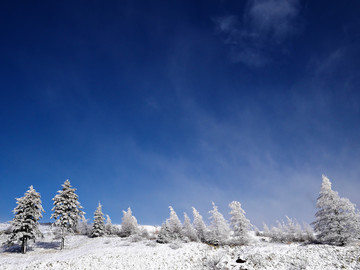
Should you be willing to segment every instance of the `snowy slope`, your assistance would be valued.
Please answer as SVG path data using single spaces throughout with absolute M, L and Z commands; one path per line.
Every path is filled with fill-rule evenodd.
M 69 236 L 65 243 L 65 250 L 59 251 L 59 240 L 54 240 L 49 226 L 40 226 L 45 235 L 45 239 L 39 239 L 29 250 L 25 255 L 2 248 L 0 254 L 0 269 L 138 269 L 246 269 L 250 270 L 257 269 L 279 270 L 300 269 L 318 270 L 347 269 L 360 269 L 360 246 L 338 247 L 318 245 L 276 244 L 262 242 L 257 239 L 252 245 L 248 246 L 233 248 L 228 247 L 216 248 L 200 243 L 184 243 L 177 248 L 170 244 L 157 244 L 153 241 L 145 240 L 138 242 L 133 242 L 129 239 L 114 237 L 90 238 L 78 235 Z M 0 235 L 1 242 L 5 242 L 6 236 Z M 239 257 L 247 262 L 240 263 L 236 261 Z M 7 226 L 0 226 L 2 229 Z M 154 228 L 146 227 L 150 230 Z
M 294 270 L 304 269 L 313 270 L 355 269 L 354 270 L 360 269 L 360 246 L 338 247 L 323 245 L 276 244 L 264 244 L 262 245 L 249 246 L 230 249 L 223 254 L 225 254 L 218 265 L 220 269 L 238 269 L 239 265 L 236 261 L 237 257 L 247 262 L 241 264 L 241 268 L 250 270 L 255 269 L 278 270 L 282 269 L 287 270 L 293 269 Z

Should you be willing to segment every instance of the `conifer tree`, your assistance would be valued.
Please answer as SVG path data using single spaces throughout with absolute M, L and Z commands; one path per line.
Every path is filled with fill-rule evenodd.
M 157 242 L 162 243 L 168 243 L 175 240 L 184 240 L 184 238 L 182 234 L 182 226 L 180 221 L 176 213 L 173 208 L 169 205 L 170 212 L 170 216 L 162 226 L 159 233 L 157 237 Z
M 355 237 L 358 239 L 360 239 L 360 214 L 359 210 L 356 210 L 355 219 Z
M 157 236 L 156 241 L 156 242 L 161 243 L 169 243 L 174 240 L 176 239 L 172 231 L 168 222 L 168 220 L 166 220 L 166 222 L 162 224 L 160 231 Z
M 12 244 L 16 242 L 21 242 L 21 250 L 24 255 L 27 250 L 27 245 L 29 240 L 35 240 L 37 236 L 41 236 L 42 235 L 38 227 L 38 221 L 42 216 L 43 209 L 39 193 L 30 185 L 30 189 L 26 192 L 22 198 L 17 198 L 17 206 L 13 211 L 15 215 L 12 224 L 13 230 L 8 240 L 8 244 Z
M 193 207 L 192 206 L 193 212 L 193 226 L 197 233 L 198 238 L 201 242 L 205 242 L 206 241 L 206 237 L 208 230 L 204 222 L 202 217 L 197 210 Z
M 207 242 L 217 245 L 217 244 L 221 244 L 225 243 L 228 239 L 230 235 L 230 230 L 229 226 L 227 222 L 223 216 L 218 210 L 217 206 L 212 201 L 213 208 L 214 209 L 208 212 L 211 214 L 210 221 L 211 219 L 210 227 L 210 231 L 208 234 L 207 238 Z
M 229 204 L 229 206 L 231 209 L 230 213 L 231 217 L 230 220 L 230 224 L 232 228 L 234 233 L 233 235 L 235 239 L 237 244 L 247 244 L 249 241 L 249 236 L 248 232 L 250 228 L 251 224 L 249 220 L 245 218 L 245 212 L 241 207 L 241 206 L 240 202 L 234 201 Z
M 191 241 L 198 241 L 197 233 L 193 226 L 192 225 L 190 219 L 186 213 L 184 213 L 184 222 L 182 230 L 182 235 L 186 237 Z
M 72 232 L 76 229 L 79 220 L 85 213 L 81 210 L 82 208 L 78 200 L 78 195 L 74 194 L 76 189 L 71 186 L 69 180 L 66 180 L 62 186 L 62 190 L 59 190 L 57 195 L 53 198 L 53 202 L 54 200 L 52 211 L 54 212 L 51 216 L 51 218 L 55 219 L 53 226 L 60 228 L 61 240 L 61 244 L 60 249 L 64 249 L 64 244 L 65 238 L 67 233 Z
M 306 241 L 306 240 L 312 242 L 315 240 L 314 230 L 313 229 L 309 224 L 305 223 L 303 223 L 304 233 L 303 239 Z
M 104 215 L 102 211 L 102 206 L 99 201 L 98 207 L 94 213 L 94 221 L 91 233 L 91 237 L 100 237 L 104 235 L 105 235 L 106 231 L 105 230 L 105 225 L 104 221 L 105 221 Z
M 173 206 L 169 206 L 170 212 L 170 216 L 168 220 L 168 223 L 172 232 L 176 234 L 181 234 L 182 229 L 182 225 L 176 213 L 172 207 Z
M 316 205 L 318 209 L 317 213 L 315 215 L 316 219 L 313 223 L 314 229 L 317 234 L 317 239 L 323 243 L 337 245 L 344 245 L 356 237 L 356 232 L 357 222 L 355 206 L 346 198 L 340 198 L 337 192 L 332 190 L 330 181 L 324 174 L 321 188 Z
M 112 222 L 109 215 L 106 215 L 106 221 L 105 228 L 106 234 L 110 235 L 114 234 L 114 230 L 115 231 L 113 226 L 112 223 Z
M 121 235 L 125 237 L 135 234 L 139 231 L 137 220 L 132 214 L 131 208 L 129 207 L 127 211 L 123 211 L 123 216 L 121 226 Z
M 263 236 L 269 237 L 271 233 L 269 228 L 266 223 L 263 223 Z

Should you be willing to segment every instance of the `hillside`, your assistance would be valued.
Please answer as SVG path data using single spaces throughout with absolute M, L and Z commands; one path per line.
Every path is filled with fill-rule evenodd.
M 27 254 L 21 254 L 16 247 L 6 249 L 2 246 L 0 254 L 0 265 L 2 270 L 13 269 L 125 269 L 239 269 L 256 270 L 261 269 L 274 270 L 307 269 L 311 270 L 360 269 L 360 250 L 358 245 L 339 247 L 324 245 L 280 244 L 269 243 L 264 239 L 254 236 L 252 245 L 240 247 L 214 247 L 200 243 L 189 243 L 157 244 L 154 240 L 130 238 L 123 238 L 112 236 L 97 238 L 90 238 L 80 235 L 73 235 L 66 238 L 65 250 L 59 251 L 59 241 L 55 239 L 49 226 L 42 225 L 41 229 L 45 237 L 31 244 Z M 6 236 L 3 232 L 0 237 L 2 243 L 6 240 Z M 9 225 L 1 223 L 0 228 L 4 229 Z M 154 231 L 151 226 L 147 226 L 147 230 Z

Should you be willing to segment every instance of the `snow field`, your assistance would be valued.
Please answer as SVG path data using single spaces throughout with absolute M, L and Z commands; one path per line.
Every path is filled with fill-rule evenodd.
M 64 250 L 60 251 L 60 240 L 55 239 L 50 227 L 41 225 L 40 229 L 44 235 L 44 239 L 38 239 L 35 243 L 31 243 L 27 254 L 22 254 L 17 251 L 5 250 L 4 246 L 0 250 L 0 270 L 43 269 L 143 269 L 149 270 L 154 269 L 187 269 L 192 270 L 203 269 L 246 270 L 298 270 L 302 269 L 309 270 L 333 270 L 337 269 L 360 270 L 360 248 L 359 244 L 343 247 L 324 245 L 278 244 L 261 241 L 252 233 L 253 240 L 251 245 L 231 248 L 227 246 L 217 248 L 201 243 L 156 244 L 154 240 L 144 240 L 136 242 L 130 238 L 122 238 L 115 236 L 108 236 L 95 238 L 79 235 L 70 235 L 66 237 Z M 0 239 L 2 244 L 6 239 L 7 235 L 1 234 Z M 154 231 L 159 228 L 147 226 L 150 231 Z M 243 264 L 235 261 L 240 258 L 245 261 Z M 6 229 L 8 225 L 0 224 L 0 228 Z
M 277 244 L 269 243 L 267 244 L 261 244 L 253 246 L 246 246 L 230 249 L 221 259 L 217 266 L 221 269 L 239 269 L 239 264 L 235 261 L 239 257 L 247 262 L 242 264 L 240 269 L 255 270 L 263 269 L 270 270 L 298 270 L 302 269 L 313 270 L 328 270 L 343 269 L 360 270 L 360 251 L 359 246 L 340 247 L 325 245 L 310 245 L 288 244 Z
M 130 240 L 116 237 L 89 238 L 85 236 L 69 236 L 66 241 L 64 250 L 60 251 L 58 245 L 52 246 L 50 242 L 40 241 L 34 244 L 33 250 L 29 250 L 27 254 L 4 252 L 0 254 L 0 261 L 1 269 L 106 269 L 204 269 L 203 265 L 203 261 L 211 247 L 197 243 L 188 243 L 185 248 L 172 249 L 168 244 L 161 245 L 157 244 L 153 246 L 154 241 L 145 240 L 140 242 L 130 242 Z

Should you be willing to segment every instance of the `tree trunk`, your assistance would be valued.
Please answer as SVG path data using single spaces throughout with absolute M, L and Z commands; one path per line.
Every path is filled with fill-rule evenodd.
M 61 230 L 61 241 L 60 250 L 63 250 L 64 246 L 65 235 L 65 231 L 63 227 Z
M 22 242 L 21 249 L 23 254 L 26 254 L 27 244 L 27 239 L 25 236 L 22 240 Z

